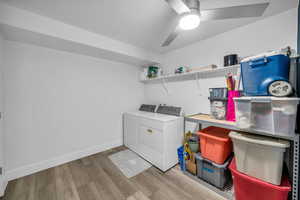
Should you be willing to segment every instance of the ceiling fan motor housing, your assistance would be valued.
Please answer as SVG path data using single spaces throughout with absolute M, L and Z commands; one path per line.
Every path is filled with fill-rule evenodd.
M 198 0 L 183 0 L 183 1 L 187 6 L 188 8 L 192 10 L 196 10 L 199 11 L 200 9 L 200 1 Z

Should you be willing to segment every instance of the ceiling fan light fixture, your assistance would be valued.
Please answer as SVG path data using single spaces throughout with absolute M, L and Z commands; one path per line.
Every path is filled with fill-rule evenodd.
M 200 24 L 200 15 L 196 13 L 189 13 L 184 15 L 180 18 L 179 23 L 179 27 L 183 30 L 191 30 L 197 28 Z

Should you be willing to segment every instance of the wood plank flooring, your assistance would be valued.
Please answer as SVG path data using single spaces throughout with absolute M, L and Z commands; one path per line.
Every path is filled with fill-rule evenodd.
M 223 198 L 182 174 L 178 166 L 164 173 L 153 167 L 136 176 L 129 179 L 123 175 L 119 169 L 109 160 L 108 156 L 116 152 L 126 149 L 125 147 L 119 147 L 103 152 L 81 159 L 52 168 L 9 182 L 5 196 L 0 200 L 225 200 Z

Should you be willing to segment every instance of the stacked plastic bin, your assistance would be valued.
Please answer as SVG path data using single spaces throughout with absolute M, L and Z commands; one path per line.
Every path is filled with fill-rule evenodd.
M 245 133 L 231 132 L 230 135 L 234 145 L 235 158 L 229 166 L 233 176 L 235 193 L 236 200 L 249 200 L 262 199 L 283 200 L 287 200 L 288 193 L 291 189 L 288 179 L 285 175 L 283 177 L 283 167 L 284 153 L 289 146 L 289 142 L 284 140 L 248 134 Z M 251 188 L 251 193 L 248 189 Z
M 243 86 L 243 93 L 247 96 L 239 98 L 234 98 L 235 106 L 237 127 L 250 133 L 255 132 L 265 133 L 271 136 L 290 137 L 294 137 L 297 106 L 299 99 L 285 96 L 291 96 L 293 91 L 289 79 L 290 60 L 287 51 L 273 51 L 246 58 L 241 61 L 241 70 Z M 291 187 L 287 177 L 283 172 L 284 160 L 284 154 L 290 146 L 289 142 L 285 140 L 245 133 L 231 132 L 230 136 L 233 142 L 235 157 L 229 167 L 232 173 L 236 200 L 254 200 L 258 199 L 287 200 Z
M 199 130 L 200 142 L 200 149 L 201 153 L 196 155 L 197 169 L 197 176 L 202 179 L 215 186 L 222 189 L 231 178 L 229 169 L 228 168 L 231 159 L 232 149 L 232 144 L 231 140 L 228 135 L 230 131 L 226 129 L 215 127 L 208 127 L 200 131 Z

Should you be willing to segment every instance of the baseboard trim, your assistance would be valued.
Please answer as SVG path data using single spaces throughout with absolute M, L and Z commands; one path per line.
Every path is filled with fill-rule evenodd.
M 74 152 L 61 156 L 52 159 L 46 160 L 36 163 L 24 166 L 14 169 L 6 171 L 6 180 L 8 181 L 23 177 L 37 172 L 66 163 L 72 161 L 97 153 L 116 147 L 120 146 L 124 143 L 123 142 L 122 140 L 117 140 L 110 143 L 105 144 L 88 148 L 84 150 Z

